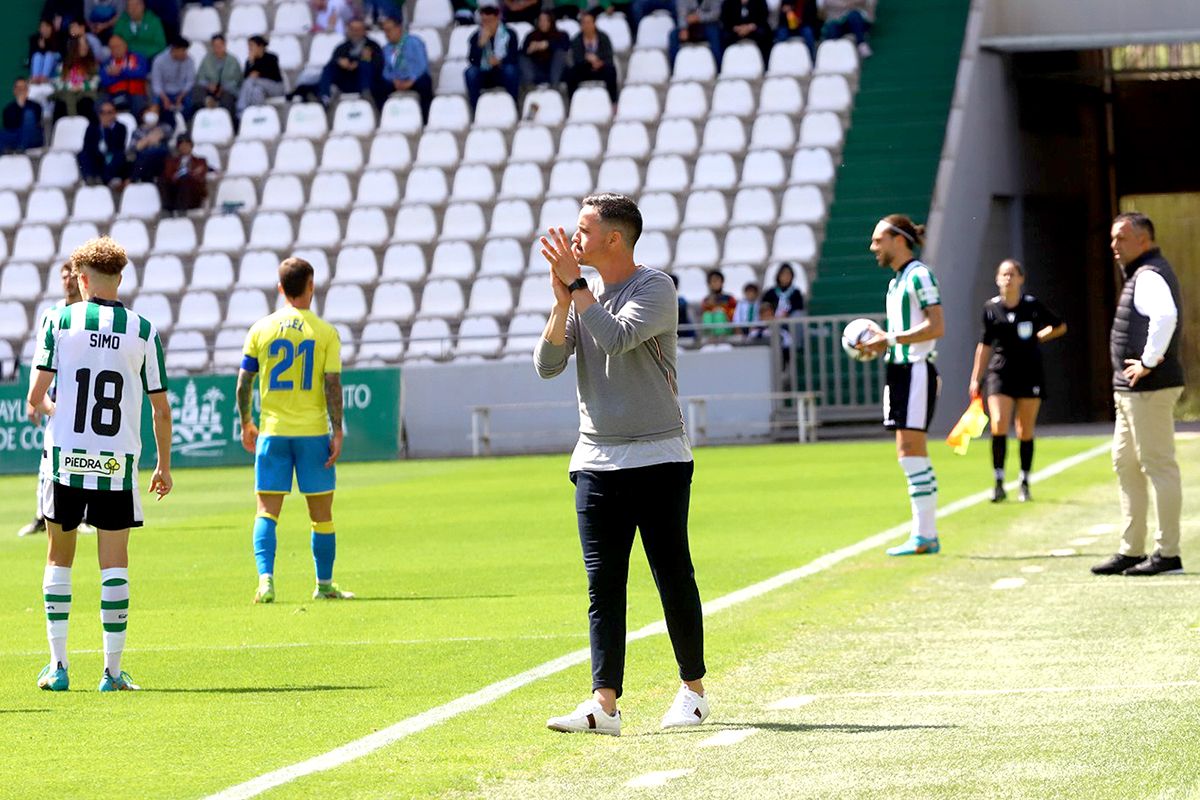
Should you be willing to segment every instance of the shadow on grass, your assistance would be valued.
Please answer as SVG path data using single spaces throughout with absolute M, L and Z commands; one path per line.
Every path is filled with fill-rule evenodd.
M 379 687 L 365 686 L 314 685 L 316 686 L 272 686 L 250 687 L 216 687 L 194 688 L 149 688 L 141 691 L 151 693 L 185 693 L 216 694 L 247 694 L 270 693 L 305 693 L 339 691 L 356 691 L 371 690 Z
M 824 731 L 856 734 L 862 733 L 889 732 L 911 730 L 947 730 L 962 727 L 957 725 L 931 724 L 911 724 L 875 725 L 852 723 L 794 723 L 772 722 L 747 722 L 729 721 L 684 728 L 654 731 L 633 736 L 655 736 L 706 735 L 725 730 L 743 730 L 752 729 L 784 733 L 799 733 Z
M 1053 556 L 1048 553 L 1032 554 L 1000 555 L 944 555 L 943 557 L 950 559 L 965 560 L 998 561 L 1027 561 L 1050 560 L 1065 560 L 1083 558 L 1095 558 L 1102 557 L 1103 553 L 1087 552 L 1077 552 L 1070 555 Z
M 52 709 L 42 708 L 35 709 L 0 709 L 0 714 L 14 714 L 37 713 L 50 713 Z
M 471 595 L 420 595 L 398 596 L 357 596 L 350 602 L 354 603 L 367 602 L 412 602 L 435 601 L 475 600 L 508 599 L 517 598 L 516 594 L 487 594 Z

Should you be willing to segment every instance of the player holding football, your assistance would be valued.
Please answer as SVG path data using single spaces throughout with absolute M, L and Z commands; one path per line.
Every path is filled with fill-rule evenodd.
M 103 237 L 87 241 L 71 254 L 83 300 L 69 305 L 50 317 L 39 339 L 34 361 L 36 372 L 27 399 L 27 417 L 36 424 L 41 418 L 52 379 L 57 381 L 57 403 L 48 425 L 50 434 L 42 456 L 42 514 L 47 522 L 49 545 L 43 587 L 51 660 L 38 677 L 38 687 L 48 691 L 68 690 L 67 627 L 72 598 L 71 570 L 76 550 L 77 528 L 84 518 L 97 528 L 98 559 L 101 572 L 101 617 L 103 626 L 104 668 L 99 691 L 135 690 L 139 688 L 121 668 L 129 605 L 128 545 L 130 529 L 144 524 L 135 468 L 141 451 L 140 424 L 144 393 L 150 397 L 158 459 L 149 490 L 161 498 L 170 492 L 171 411 L 167 398 L 163 348 L 153 323 L 126 308 L 116 299 L 122 271 L 127 262 L 125 251 L 113 239 Z
M 293 474 L 307 502 L 312 532 L 311 542 L 317 575 L 313 599 L 350 599 L 355 595 L 341 589 L 331 580 L 337 545 L 332 510 L 336 476 L 334 465 L 341 452 L 343 440 L 340 341 L 336 329 L 319 318 L 311 309 L 314 292 L 314 272 L 310 262 L 290 257 L 279 265 L 279 288 L 287 304 L 253 325 L 246 338 L 236 392 L 244 447 L 255 454 L 257 513 L 253 530 L 254 553 L 260 582 L 253 602 L 270 603 L 275 601 L 274 574 L 276 527 L 285 496 L 291 492 Z M 259 376 L 261 435 L 250 414 L 255 376 Z
M 923 243 L 924 225 L 916 225 L 906 215 L 892 214 L 882 219 L 873 230 L 870 248 L 880 266 L 891 269 L 894 273 L 886 294 L 886 331 L 880 331 L 857 346 L 876 355 L 886 352 L 886 382 L 883 401 L 884 427 L 895 431 L 898 459 L 907 480 L 913 519 L 912 533 L 908 541 L 887 551 L 892 556 L 935 554 L 941 550 L 936 528 L 937 480 L 928 455 L 926 433 L 933 416 L 940 380 L 932 362 L 935 355 L 935 341 L 944 333 L 944 319 L 938 286 L 929 267 L 915 258 L 913 251 Z

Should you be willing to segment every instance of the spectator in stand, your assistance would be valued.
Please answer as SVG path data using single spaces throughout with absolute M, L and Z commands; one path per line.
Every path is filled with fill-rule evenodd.
M 471 108 L 473 113 L 483 89 L 504 88 L 517 103 L 520 86 L 519 55 L 519 38 L 512 29 L 500 22 L 499 9 L 495 0 L 482 0 L 480 7 L 480 26 L 469 39 L 469 65 L 465 71 L 465 79 Z
M 722 0 L 677 0 L 676 9 L 677 28 L 669 35 L 669 59 L 673 68 L 676 56 L 682 44 L 696 44 L 707 43 L 712 50 L 719 71 L 722 57 L 722 37 L 721 24 Z
M 29 81 L 33 84 L 49 83 L 55 74 L 61 59 L 64 46 L 63 37 L 55 31 L 51 21 L 41 20 L 38 31 L 29 37 Z
M 745 41 L 753 43 L 760 49 L 765 67 L 768 61 L 774 37 L 770 25 L 767 6 L 765 0 L 723 0 L 721 12 L 721 26 L 723 30 L 723 48 Z
M 701 303 L 701 323 L 727 323 L 732 321 L 735 313 L 737 302 L 735 298 L 723 291 L 725 277 L 722 272 L 714 269 L 707 273 L 707 284 L 710 292 Z M 706 329 L 705 334 L 715 336 L 729 335 L 733 328 L 726 327 Z
M 86 38 L 92 54 L 98 65 L 110 58 L 110 52 L 107 46 L 103 45 L 95 34 L 91 32 L 86 24 L 78 20 L 72 20 L 68 26 L 68 36 L 64 42 L 63 57 L 64 62 L 68 59 L 68 55 L 77 38 Z
M 81 177 L 88 185 L 107 184 L 115 187 L 123 184 L 128 168 L 125 149 L 127 134 L 125 126 L 116 119 L 116 106 L 110 101 L 105 100 L 99 104 L 98 121 L 93 121 L 86 130 L 82 149 L 78 156 L 78 160 Z
M 823 40 L 836 40 L 850 33 L 854 35 L 859 55 L 863 58 L 868 58 L 873 54 L 867 39 L 873 22 L 875 0 L 825 0 L 823 7 L 825 21 L 821 36 Z
M 23 78 L 17 78 L 13 85 L 13 100 L 4 107 L 2 114 L 3 131 L 0 137 L 0 152 L 7 153 L 15 152 L 19 153 L 29 149 L 42 147 L 44 143 L 44 135 L 42 125 L 42 106 L 29 98 L 29 82 Z
M 556 20 L 569 19 L 578 19 L 580 15 L 587 6 L 589 0 L 554 0 L 553 13 Z
M 370 96 L 372 87 L 376 85 L 381 74 L 383 60 L 380 46 L 368 37 L 365 22 L 359 17 L 346 24 L 347 39 L 335 49 L 329 61 L 323 69 L 319 84 L 319 95 L 322 102 L 328 104 L 331 98 L 332 87 L 336 86 L 342 93 L 358 93 L 364 96 Z
M 618 99 L 617 79 L 611 39 L 596 27 L 596 11 L 590 10 L 583 13 L 580 19 L 580 33 L 575 36 L 571 43 L 570 60 L 571 64 L 566 77 L 569 97 L 573 95 L 580 83 L 590 80 L 599 80 L 604 82 L 614 109 Z
M 167 159 L 159 181 L 159 186 L 164 210 L 173 215 L 181 215 L 189 210 L 200 208 L 208 196 L 207 178 L 209 167 L 205 159 L 193 154 L 193 143 L 189 135 L 184 134 L 178 137 L 176 144 L 176 153 Z
M 783 0 L 780 11 L 780 23 L 775 33 L 775 42 L 781 42 L 797 36 L 803 38 L 808 47 L 811 59 L 815 62 L 817 41 L 816 32 L 820 26 L 819 14 L 816 0 Z
M 535 24 L 540 13 L 542 4 L 540 0 L 502 0 L 503 6 L 503 19 L 505 23 L 523 22 L 531 24 Z
M 63 66 L 59 75 L 54 82 L 55 91 L 51 96 L 54 101 L 54 120 L 64 116 L 82 115 L 94 120 L 95 112 L 95 103 L 99 81 L 99 66 L 89 44 L 90 34 L 73 37 L 68 44 Z
M 210 51 L 203 59 L 197 72 L 191 99 L 192 114 L 201 107 L 224 107 L 232 116 L 236 111 L 238 94 L 243 79 L 241 67 L 233 56 L 228 53 L 226 39 L 222 33 L 212 35 Z
M 107 46 L 115 25 L 118 19 L 125 9 L 125 0 L 84 0 L 84 13 L 89 29 L 99 40 L 102 45 Z
M 311 33 L 332 32 L 344 35 L 346 22 L 352 17 L 352 10 L 346 0 L 311 0 L 311 9 L 313 20 Z
M 168 46 L 163 23 L 155 13 L 147 9 L 145 0 L 126 0 L 126 10 L 118 19 L 113 30 L 113 34 L 122 38 L 126 43 L 130 51 L 136 54 L 149 63 Z
M 420 37 L 409 34 L 399 18 L 383 17 L 382 26 L 388 43 L 383 48 L 382 90 L 376 94 L 377 105 L 381 107 L 392 92 L 414 92 L 418 95 L 424 122 L 428 121 L 429 110 L 433 96 L 433 88 L 425 46 Z
M 118 107 L 138 115 L 148 103 L 148 87 L 146 79 L 149 73 L 148 63 L 141 56 L 128 50 L 125 41 L 119 36 L 115 34 L 109 38 L 110 57 L 100 71 L 100 86 L 107 99 Z
M 41 20 L 50 22 L 54 31 L 65 36 L 69 24 L 73 21 L 83 22 L 85 20 L 83 0 L 45 0 L 40 18 Z
M 570 39 L 567 34 L 556 27 L 553 15 L 550 11 L 543 11 L 537 16 L 536 27 L 526 38 L 524 42 L 521 62 L 522 84 L 530 86 L 547 84 L 556 87 L 561 83 L 566 64 L 567 54 L 570 47 Z
M 685 298 L 678 294 L 678 277 L 674 274 L 669 275 L 675 287 L 677 297 L 678 313 L 677 329 L 679 338 L 689 338 L 694 340 L 697 332 L 689 327 L 693 324 L 691 317 L 689 303 Z M 687 330 L 680 330 L 686 326 Z
M 160 116 L 160 106 L 152 102 L 141 114 L 141 124 L 133 131 L 127 156 L 132 160 L 131 181 L 136 182 L 154 182 L 162 173 L 164 164 L 169 153 L 169 143 L 173 130 L 170 119 Z
M 188 53 L 189 44 L 187 40 L 179 38 L 173 40 L 169 48 L 155 57 L 151 70 L 151 88 L 154 99 L 160 106 L 163 112 L 172 116 L 176 112 L 182 113 L 185 118 L 190 118 L 192 111 L 192 94 L 197 82 L 197 74 L 195 66 Z
M 739 325 L 738 332 L 744 334 L 749 332 L 750 328 L 747 324 L 757 321 L 759 314 L 760 287 L 755 283 L 751 282 L 744 285 L 743 290 L 743 298 L 738 301 L 734 312 L 733 321 Z
M 776 311 L 776 317 L 795 317 L 804 315 L 805 304 L 803 293 L 795 283 L 795 271 L 791 264 L 785 262 L 778 268 L 775 279 L 775 285 L 765 293 L 763 297 L 770 300 Z
M 257 35 L 249 38 L 248 43 L 249 53 L 237 103 L 238 114 L 243 113 L 248 106 L 264 104 L 268 98 L 285 95 L 285 88 L 277 56 L 267 51 L 268 40 L 261 36 Z

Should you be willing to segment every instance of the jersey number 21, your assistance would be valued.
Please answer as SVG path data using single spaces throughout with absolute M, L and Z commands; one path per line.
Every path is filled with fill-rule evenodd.
M 288 339 L 276 339 L 271 342 L 268 352 L 270 358 L 282 357 L 271 371 L 269 378 L 269 389 L 289 391 L 295 388 L 293 380 L 286 380 L 282 377 L 292 366 L 297 357 L 303 361 L 302 390 L 312 390 L 314 364 L 315 340 L 305 339 L 295 345 Z

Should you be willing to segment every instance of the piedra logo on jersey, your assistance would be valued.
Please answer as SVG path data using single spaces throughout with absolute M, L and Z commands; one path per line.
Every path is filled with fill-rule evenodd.
M 107 457 L 76 453 L 62 455 L 62 466 L 66 471 L 76 474 L 94 474 L 107 477 L 111 476 L 120 470 L 121 464 L 117 459 L 111 456 Z
M 173 433 L 172 438 L 172 452 L 190 456 L 213 457 L 221 455 L 225 445 L 224 430 L 221 418 L 220 405 L 225 398 L 224 392 L 212 385 L 200 396 L 194 380 L 188 380 L 182 400 L 173 392 L 167 392 L 172 412 Z

